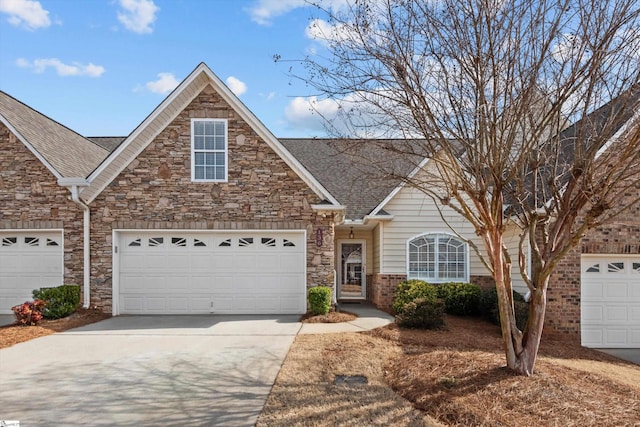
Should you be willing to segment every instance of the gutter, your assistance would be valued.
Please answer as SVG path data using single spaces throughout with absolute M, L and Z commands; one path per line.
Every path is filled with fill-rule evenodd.
M 79 187 L 85 187 L 89 185 L 88 181 L 83 178 L 59 178 L 58 184 L 68 188 L 71 194 L 71 200 L 81 208 L 83 212 L 83 308 L 89 308 L 90 304 L 90 211 L 89 206 L 82 201 L 79 197 Z

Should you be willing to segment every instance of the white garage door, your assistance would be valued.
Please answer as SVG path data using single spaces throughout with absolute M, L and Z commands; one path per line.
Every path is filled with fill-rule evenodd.
M 640 256 L 615 255 L 597 256 L 591 256 L 583 255 L 581 262 L 581 331 L 582 346 L 598 348 L 640 348 Z
M 63 248 L 62 231 L 42 231 L 38 230 L 22 231 L 1 230 L 0 235 L 0 314 L 12 314 L 11 307 L 32 299 L 32 291 L 39 288 L 59 286 L 63 284 Z
M 118 306 L 113 308 L 115 313 L 126 314 L 195 314 L 202 313 L 235 314 L 267 314 L 304 313 L 306 309 L 306 248 L 304 231 L 288 232 L 203 232 L 197 233 L 171 232 L 165 230 L 160 232 L 118 232 L 119 249 Z

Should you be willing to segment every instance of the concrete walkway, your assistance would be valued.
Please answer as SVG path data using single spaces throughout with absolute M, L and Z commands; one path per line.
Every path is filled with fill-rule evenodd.
M 340 310 L 352 313 L 358 316 L 356 319 L 350 322 L 336 323 L 303 323 L 301 328 L 298 334 L 312 334 L 329 333 L 352 332 L 359 332 L 373 329 L 384 326 L 394 321 L 394 318 L 390 315 L 373 307 L 374 306 L 364 303 L 360 304 L 356 303 L 342 303 L 339 307 Z

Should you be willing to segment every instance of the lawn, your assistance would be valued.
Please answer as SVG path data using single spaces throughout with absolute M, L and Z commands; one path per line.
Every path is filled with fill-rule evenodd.
M 577 341 L 548 334 L 544 336 L 535 375 L 530 378 L 515 376 L 505 369 L 499 328 L 482 320 L 447 316 L 448 330 L 426 331 L 400 329 L 393 325 L 365 333 L 321 335 L 301 335 L 297 337 L 285 361 L 259 420 L 258 426 L 386 425 L 403 426 L 437 425 L 456 426 L 640 426 L 640 367 L 580 346 Z M 367 377 L 367 385 L 333 384 L 337 375 L 359 375 Z

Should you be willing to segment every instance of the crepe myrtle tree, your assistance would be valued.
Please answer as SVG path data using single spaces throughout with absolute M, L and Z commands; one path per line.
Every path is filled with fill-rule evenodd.
M 527 377 L 533 374 L 544 322 L 549 278 L 561 259 L 576 245 L 587 231 L 611 220 L 636 201 L 639 195 L 640 131 L 637 125 L 640 39 L 639 2 L 630 0 L 355 0 L 340 8 L 316 4 L 318 17 L 310 22 L 308 32 L 319 42 L 320 50 L 301 61 L 304 68 L 291 72 L 316 91 L 310 108 L 332 102 L 336 113 L 324 116 L 327 128 L 335 137 L 343 137 L 343 149 L 370 161 L 370 169 L 385 177 L 399 175 L 405 182 L 435 199 L 444 220 L 446 211 L 455 211 L 471 223 L 482 244 L 475 245 L 468 240 L 495 280 L 507 367 Z M 522 331 L 516 325 L 512 293 L 511 266 L 516 261 L 531 294 L 529 321 Z M 518 260 L 512 260 L 504 240 L 509 221 L 518 227 L 520 238 Z M 358 139 L 363 137 L 396 138 L 373 142 L 388 152 L 384 159 L 375 159 Z M 416 167 L 429 158 L 430 170 L 410 175 L 396 167 L 398 157 L 414 161 Z

